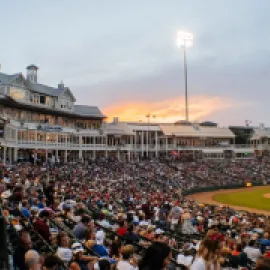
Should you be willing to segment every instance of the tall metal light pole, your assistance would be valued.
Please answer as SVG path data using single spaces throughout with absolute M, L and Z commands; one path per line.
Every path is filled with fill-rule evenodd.
M 185 88 L 185 119 L 188 123 L 189 119 L 189 114 L 188 101 L 188 97 L 187 78 L 187 55 L 186 50 L 187 48 L 192 46 L 193 44 L 193 34 L 181 31 L 178 32 L 177 41 L 177 46 L 183 48 L 184 54 L 184 70 Z

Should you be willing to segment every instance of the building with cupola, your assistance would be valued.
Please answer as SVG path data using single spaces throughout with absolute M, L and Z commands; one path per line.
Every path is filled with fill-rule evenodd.
M 35 65 L 29 65 L 26 69 L 26 74 L 20 73 L 12 74 L 0 73 L 0 142 L 1 146 L 0 157 L 3 163 L 12 163 L 20 161 L 58 161 L 62 162 L 94 159 L 100 157 L 112 157 L 126 161 L 144 158 L 168 157 L 172 155 L 178 155 L 190 153 L 195 157 L 210 158 L 243 158 L 253 156 L 260 146 L 260 141 L 265 143 L 266 139 L 259 141 L 257 134 L 263 134 L 255 130 L 245 144 L 236 144 L 236 136 L 234 131 L 228 127 L 220 127 L 212 122 L 196 123 L 152 123 L 148 117 L 148 122 L 120 122 L 117 117 L 110 123 L 106 122 L 106 117 L 97 106 L 80 105 L 76 103 L 76 98 L 72 89 L 61 82 L 54 87 L 40 83 L 38 78 L 39 68 Z

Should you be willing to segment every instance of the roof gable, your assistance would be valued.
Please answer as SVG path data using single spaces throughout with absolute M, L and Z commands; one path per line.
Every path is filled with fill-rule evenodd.
M 11 75 L 3 74 L 5 73 L 0 73 L 0 83 L 3 84 L 10 84 L 16 80 L 17 78 L 22 77 L 22 74 L 20 73 L 15 74 Z
M 77 114 L 84 116 L 92 116 L 104 118 L 105 117 L 98 107 L 94 106 L 80 105 L 75 105 L 74 108 L 74 112 Z
M 73 94 L 69 88 L 67 87 L 65 87 L 64 90 L 59 90 L 59 97 L 70 97 L 73 102 L 77 101 L 76 100 Z

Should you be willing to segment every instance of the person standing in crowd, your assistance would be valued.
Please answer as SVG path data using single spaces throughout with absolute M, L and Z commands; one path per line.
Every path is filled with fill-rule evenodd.
M 179 202 L 176 202 L 172 208 L 170 214 L 169 213 L 169 217 L 171 220 L 171 229 L 174 230 L 178 230 L 179 228 L 179 223 L 182 213 L 182 209 L 179 205 Z

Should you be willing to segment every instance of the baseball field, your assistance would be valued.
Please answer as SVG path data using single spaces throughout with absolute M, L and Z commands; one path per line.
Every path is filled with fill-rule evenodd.
M 239 189 L 227 190 L 221 190 L 213 192 L 209 192 L 199 193 L 192 195 L 188 196 L 188 197 L 201 203 L 207 203 L 211 204 L 231 206 L 233 208 L 240 210 L 244 210 L 252 212 L 262 213 L 263 214 L 270 215 L 270 186 L 264 186 L 262 187 L 248 187 Z

